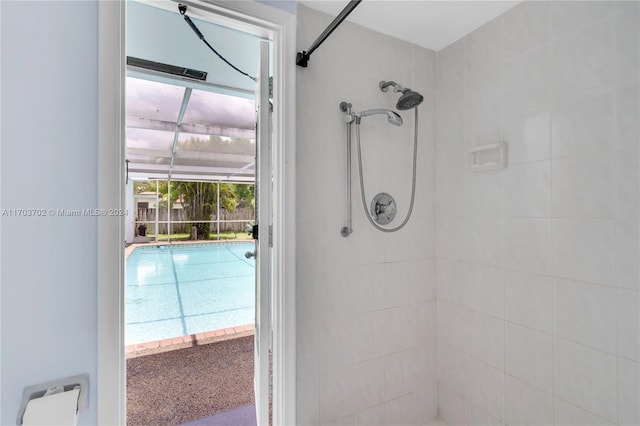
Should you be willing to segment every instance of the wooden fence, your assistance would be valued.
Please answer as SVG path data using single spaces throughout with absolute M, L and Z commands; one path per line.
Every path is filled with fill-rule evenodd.
M 254 208 L 238 208 L 231 213 L 221 208 L 220 221 L 220 232 L 226 232 L 230 231 L 239 232 L 245 232 L 247 224 L 255 219 Z M 146 226 L 146 234 L 156 234 L 155 226 L 156 216 L 156 208 L 149 208 L 147 209 L 138 209 L 136 225 L 136 231 L 140 224 L 144 223 Z M 171 233 L 191 233 L 191 223 L 174 223 L 187 221 L 184 210 L 182 209 L 171 209 Z M 168 234 L 168 209 L 161 207 L 158 211 L 158 234 Z M 210 228 L 212 233 L 217 232 L 216 216 L 214 213 L 210 220 L 213 221 Z

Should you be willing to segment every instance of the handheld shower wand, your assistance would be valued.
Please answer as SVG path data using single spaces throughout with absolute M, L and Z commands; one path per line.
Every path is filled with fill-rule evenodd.
M 387 120 L 392 124 L 396 126 L 401 126 L 403 123 L 402 117 L 394 111 L 386 109 L 376 108 L 378 109 L 373 109 L 367 110 L 360 112 L 353 112 L 349 111 L 344 118 L 345 122 L 350 123 L 354 121 L 358 124 L 360 124 L 362 116 L 363 117 L 374 115 L 385 114 L 387 115 Z

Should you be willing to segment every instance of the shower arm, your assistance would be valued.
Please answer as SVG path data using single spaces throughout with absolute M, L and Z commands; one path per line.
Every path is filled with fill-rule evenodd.
M 346 238 L 353 232 L 352 227 L 352 206 L 351 183 L 351 139 L 353 119 L 347 120 L 345 119 L 347 126 L 347 138 L 346 147 L 347 151 L 346 160 L 347 164 L 346 173 L 346 204 L 347 208 L 346 217 L 346 225 L 341 228 L 341 235 Z M 348 117 L 353 117 L 351 111 L 351 104 L 346 102 L 341 102 L 340 107 L 341 111 L 347 114 Z

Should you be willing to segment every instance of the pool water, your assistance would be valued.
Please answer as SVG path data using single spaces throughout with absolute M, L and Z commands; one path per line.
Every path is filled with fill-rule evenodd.
M 254 242 L 174 245 L 139 247 L 132 252 L 126 261 L 125 320 L 125 344 L 129 345 L 253 323 L 255 316 L 255 264 L 253 259 L 245 259 L 244 252 L 254 250 Z

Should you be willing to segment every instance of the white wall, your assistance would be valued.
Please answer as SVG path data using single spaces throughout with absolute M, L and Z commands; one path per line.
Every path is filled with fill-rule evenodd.
M 1 2 L 2 124 L 1 192 L 3 209 L 35 208 L 56 209 L 96 208 L 97 204 L 97 30 L 97 2 Z M 96 219 L 91 217 L 21 217 L 3 216 L 1 240 L 1 279 L 2 415 L 0 423 L 14 425 L 24 386 L 89 372 L 91 383 L 89 410 L 80 414 L 79 425 L 96 424 L 95 382 L 96 378 L 96 261 Z
M 437 165 L 438 169 L 438 370 L 440 414 L 450 425 L 509 424 L 532 425 L 571 424 L 640 424 L 640 331 L 638 258 L 639 179 L 638 2 L 525 2 L 438 53 Z M 501 140 L 508 142 L 510 164 L 506 170 L 478 173 L 468 171 L 469 148 Z
M 437 410 L 435 363 L 436 314 L 435 307 L 435 148 L 434 133 L 435 103 L 435 52 L 344 22 L 312 56 L 308 68 L 297 71 L 297 278 L 297 424 L 422 424 L 435 417 Z M 378 87 L 379 80 L 394 80 L 423 93 L 426 100 L 420 108 L 421 116 L 416 203 L 412 218 L 403 230 L 389 234 L 374 230 L 364 215 L 359 193 L 354 131 L 353 193 L 354 233 L 346 239 L 339 234 L 345 220 L 346 126 L 338 106 L 341 101 L 351 102 L 355 111 L 379 107 L 395 108 L 397 94 L 381 92 Z M 366 117 L 362 125 L 362 145 L 368 203 L 377 192 L 385 191 L 396 197 L 399 213 L 393 224 L 399 224 L 407 211 L 411 186 L 411 167 L 413 143 L 413 112 L 402 112 L 406 124 L 400 128 L 389 125 L 384 116 Z M 332 19 L 329 15 L 298 5 L 298 51 L 306 50 Z

